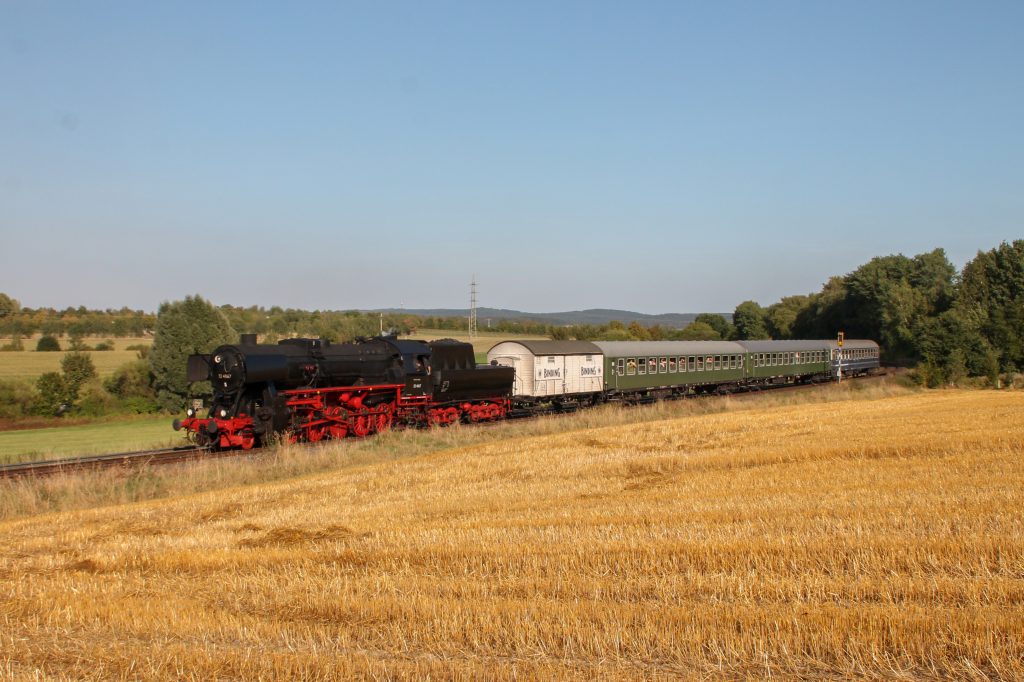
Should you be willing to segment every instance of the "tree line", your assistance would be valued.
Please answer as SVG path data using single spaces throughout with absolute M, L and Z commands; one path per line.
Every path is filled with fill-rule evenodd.
M 738 305 L 732 318 L 737 339 L 770 339 L 829 338 L 843 330 L 848 337 L 871 338 L 881 345 L 884 361 L 918 367 L 922 379 L 929 385 L 954 382 L 968 376 L 987 376 L 996 384 L 1000 375 L 1024 371 L 1024 240 L 1016 240 L 979 253 L 959 273 L 941 249 L 911 257 L 893 255 L 875 258 L 845 276 L 831 278 L 819 292 L 804 296 L 788 296 L 765 308 L 750 300 Z
M 64 336 L 81 338 L 87 336 L 118 337 L 142 337 L 151 332 L 155 323 L 156 314 L 127 308 L 102 310 L 91 310 L 82 306 L 60 310 L 52 308 L 23 308 L 17 300 L 4 293 L 0 293 L 0 336 L 18 340 L 34 334 L 56 337 Z
M 751 299 L 738 304 L 730 320 L 719 314 L 703 313 L 683 329 L 612 322 L 602 325 L 555 326 L 531 320 L 500 320 L 490 330 L 578 340 L 695 340 L 832 338 L 841 330 L 850 338 L 867 338 L 879 341 L 885 362 L 916 366 L 923 383 L 936 385 L 982 375 L 997 385 L 1001 375 L 1024 371 L 1024 240 L 1017 240 L 977 254 L 959 273 L 941 249 L 910 257 L 898 254 L 874 258 L 847 275 L 831 277 L 819 292 L 785 297 L 765 308 Z M 420 317 L 401 313 L 381 314 L 355 311 L 308 311 L 279 308 L 216 306 L 195 295 L 161 305 L 157 315 L 128 310 L 23 309 L 16 300 L 0 292 L 0 334 L 43 332 L 47 335 L 98 330 L 106 336 L 138 336 L 150 332 L 154 338 L 152 349 L 139 348 L 140 359 L 119 368 L 112 377 L 99 381 L 88 355 L 72 344 L 59 373 L 43 374 L 33 387 L 12 381 L 0 382 L 0 418 L 13 418 L 30 414 L 48 415 L 76 411 L 86 414 L 132 411 L 179 410 L 188 395 L 203 394 L 203 386 L 189 386 L 184 378 L 187 355 L 208 352 L 218 344 L 236 342 L 240 332 L 256 333 L 265 344 L 292 336 L 310 336 L 340 342 L 385 331 L 414 336 L 419 329 L 466 330 L 466 317 Z

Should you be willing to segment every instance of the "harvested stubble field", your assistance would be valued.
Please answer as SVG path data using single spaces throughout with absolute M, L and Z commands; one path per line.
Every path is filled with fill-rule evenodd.
M 122 506 L 46 515 L 0 523 L 0 673 L 15 679 L 246 679 L 449 678 L 464 679 L 737 677 L 938 678 L 1024 678 L 1024 461 L 1024 393 L 955 391 L 900 393 L 859 400 L 765 405 L 756 402 L 717 413 L 516 438 L 513 424 L 489 441 L 284 481 Z

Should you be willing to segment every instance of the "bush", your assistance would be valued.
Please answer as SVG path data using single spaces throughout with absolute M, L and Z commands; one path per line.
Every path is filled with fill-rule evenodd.
M 106 392 L 98 379 L 92 379 L 80 387 L 78 401 L 75 407 L 75 412 L 84 416 L 93 417 L 108 415 L 117 410 L 118 402 L 114 396 Z
M 11 380 L 0 380 L 0 419 L 17 419 L 31 415 L 36 393 L 31 384 L 25 381 Z
M 113 340 L 109 339 L 95 345 L 94 348 L 95 351 L 111 351 L 115 350 L 115 345 Z
M 36 352 L 57 352 L 62 350 L 59 342 L 56 337 L 49 335 L 43 335 L 38 341 L 36 347 Z
M 117 400 L 116 411 L 139 414 L 159 412 L 159 405 L 156 398 L 156 393 L 152 386 L 152 375 L 147 361 L 142 358 L 122 365 L 115 370 L 112 376 L 103 382 L 103 388 Z
M 68 391 L 68 395 L 72 404 L 77 398 L 80 390 L 84 384 L 98 376 L 93 361 L 88 354 L 80 352 L 68 352 L 61 363 L 64 381 Z
M 47 372 L 38 378 L 36 384 L 38 394 L 33 401 L 31 410 L 34 414 L 42 416 L 58 416 L 67 410 L 73 401 L 63 376 L 56 372 Z
M 119 401 L 119 411 L 131 414 L 152 414 L 160 411 L 160 407 L 155 398 L 151 399 L 140 397 L 132 397 Z
M 0 347 L 0 351 L 11 352 L 22 351 L 24 348 L 22 339 L 20 335 L 14 335 L 11 339 L 9 343 Z
M 919 363 L 910 373 L 916 383 L 922 387 L 931 388 L 937 388 L 942 384 L 943 378 L 941 369 L 932 360 L 926 360 Z
M 136 351 L 140 359 L 147 359 L 148 357 L 151 346 L 148 344 L 133 344 L 126 347 L 126 350 L 132 350 Z

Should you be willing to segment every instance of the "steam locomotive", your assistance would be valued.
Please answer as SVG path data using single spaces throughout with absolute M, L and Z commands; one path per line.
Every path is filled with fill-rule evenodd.
M 328 438 L 360 437 L 383 431 L 397 423 L 409 425 L 449 424 L 458 421 L 483 421 L 504 418 L 510 410 L 514 368 L 477 364 L 472 345 L 449 339 L 428 342 L 387 337 L 361 338 L 352 343 L 333 343 L 319 339 L 300 338 L 283 340 L 276 344 L 258 344 L 254 334 L 244 334 L 237 345 L 222 345 L 208 355 L 191 355 L 188 360 L 187 373 L 189 381 L 210 381 L 214 392 L 207 417 L 201 417 L 195 407 L 189 409 L 185 420 L 174 420 L 175 430 L 185 429 L 197 444 L 217 448 L 252 448 L 281 433 L 289 440 L 315 442 Z

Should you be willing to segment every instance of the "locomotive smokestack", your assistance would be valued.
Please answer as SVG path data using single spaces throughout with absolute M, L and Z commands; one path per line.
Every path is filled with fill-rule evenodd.
M 257 335 L 252 333 L 241 334 L 240 345 L 257 345 Z

